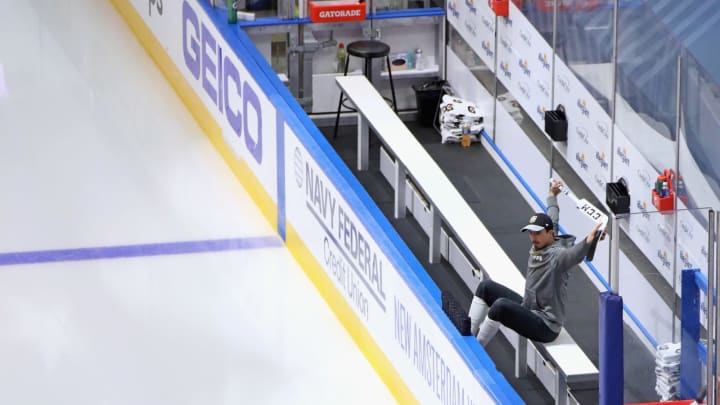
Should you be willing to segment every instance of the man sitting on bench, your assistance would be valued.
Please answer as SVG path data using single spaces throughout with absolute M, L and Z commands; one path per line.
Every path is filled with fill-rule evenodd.
M 471 332 L 483 346 L 486 346 L 502 324 L 528 339 L 544 343 L 551 342 L 557 338 L 565 321 L 565 306 L 567 295 L 567 284 L 569 270 L 580 263 L 588 253 L 601 225 L 597 224 L 586 238 L 574 246 L 574 237 L 562 239 L 555 236 L 559 217 L 559 208 L 557 204 L 557 195 L 561 192 L 562 182 L 554 180 L 550 188 L 550 193 L 547 199 L 547 213 L 536 213 L 531 216 L 528 225 L 521 229 L 528 232 L 532 245 L 528 261 L 524 297 L 504 286 L 489 280 L 484 280 L 478 285 L 470 307 Z

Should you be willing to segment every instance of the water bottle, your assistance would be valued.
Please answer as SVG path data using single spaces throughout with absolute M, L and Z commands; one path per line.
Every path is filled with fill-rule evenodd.
M 232 24 L 237 23 L 237 5 L 236 0 L 226 0 L 225 3 L 226 3 L 227 11 L 227 17 L 228 23 Z
M 414 57 L 415 69 L 419 70 L 424 69 L 424 61 L 422 57 L 422 49 L 418 48 L 415 51 Z
M 462 124 L 461 131 L 462 129 L 461 140 L 461 147 L 466 148 L 470 147 L 471 143 L 471 123 L 469 120 L 465 119 Z
M 656 180 L 655 187 L 655 191 L 660 197 L 662 194 L 662 186 L 664 181 L 665 183 L 665 178 L 663 175 L 659 175 Z
M 339 73 L 343 73 L 344 71 L 347 55 L 344 43 L 340 42 L 342 43 L 339 43 L 338 48 L 336 54 L 336 72 Z

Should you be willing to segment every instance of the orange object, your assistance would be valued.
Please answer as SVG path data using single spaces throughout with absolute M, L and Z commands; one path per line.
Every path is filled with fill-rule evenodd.
M 488 0 L 488 4 L 489 6 L 497 16 L 508 17 L 509 15 L 509 0 Z
M 667 182 L 668 195 L 664 197 L 659 194 L 655 189 L 652 189 L 652 202 L 658 211 L 664 214 L 670 214 L 674 209 L 675 192 L 674 190 L 673 181 L 675 177 L 674 171 L 670 169 L 665 169 L 662 174 L 658 176 L 657 180 L 661 182 Z
M 674 208 L 674 192 L 670 190 L 670 195 L 666 197 L 662 197 L 654 190 L 652 190 L 652 202 L 656 209 L 662 213 L 670 213 L 661 211 L 672 211 Z
M 317 23 L 355 21 L 366 19 L 366 2 L 361 3 L 344 1 L 311 1 L 309 5 L 311 21 Z

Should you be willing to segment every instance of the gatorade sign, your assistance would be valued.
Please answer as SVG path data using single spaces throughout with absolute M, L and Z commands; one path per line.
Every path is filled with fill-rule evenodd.
M 310 1 L 310 17 L 311 21 L 316 23 L 333 22 L 339 22 L 365 20 L 366 14 L 366 6 L 365 2 L 329 1 L 318 1 L 316 2 Z

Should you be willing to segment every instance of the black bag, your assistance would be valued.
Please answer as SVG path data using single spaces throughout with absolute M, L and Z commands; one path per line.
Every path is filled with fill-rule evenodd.
M 467 336 L 471 335 L 470 330 L 470 319 L 467 314 L 457 302 L 453 296 L 448 291 L 441 291 L 442 310 L 448 317 L 452 323 L 462 336 Z
M 611 211 L 616 214 L 624 214 L 629 213 L 630 201 L 629 191 L 625 179 L 621 177 L 617 182 L 608 182 L 606 185 L 606 202 Z
M 567 133 L 568 125 L 564 107 L 560 103 L 555 110 L 547 110 L 544 115 L 545 131 L 554 142 L 567 142 Z

